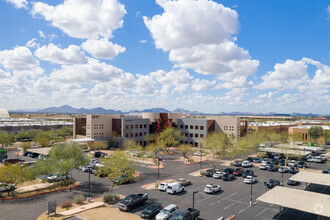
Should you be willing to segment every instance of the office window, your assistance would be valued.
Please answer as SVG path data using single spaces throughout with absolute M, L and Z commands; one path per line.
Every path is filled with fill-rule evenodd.
M 196 124 L 195 129 L 198 130 L 198 126 Z
M 198 143 L 196 141 L 195 143 L 195 147 L 198 147 Z
M 126 129 L 129 129 L 129 125 L 126 125 Z
M 144 136 L 145 135 L 148 133 L 144 132 Z
M 193 135 L 194 134 L 190 133 L 190 137 L 193 137 Z
M 188 133 L 185 133 L 185 136 L 188 137 Z
M 138 137 L 138 133 L 135 133 L 135 137 Z
M 135 128 L 136 129 L 138 129 L 138 125 L 136 123 Z
M 190 125 L 190 129 L 193 129 L 193 125 Z
M 131 132 L 130 137 L 133 137 L 133 133 L 132 134 Z
M 188 125 L 185 125 L 185 129 L 188 129 Z
M 195 137 L 198 137 L 198 134 L 195 134 Z
M 146 126 L 148 125 L 144 124 L 144 128 L 146 128 Z
M 180 125 L 180 128 L 183 129 L 183 125 Z
M 200 126 L 200 130 L 204 130 L 204 126 Z
M 142 132 L 141 133 L 140 131 L 139 136 L 142 136 Z
M 142 128 L 142 124 L 140 124 L 140 128 Z
M 190 145 L 193 145 L 193 142 L 189 142 Z
M 203 138 L 205 136 L 202 134 L 200 134 L 200 137 Z
M 131 129 L 135 128 L 133 127 L 135 126 L 131 125 Z

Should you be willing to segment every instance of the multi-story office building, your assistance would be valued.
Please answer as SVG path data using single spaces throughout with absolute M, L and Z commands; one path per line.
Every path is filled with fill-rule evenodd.
M 200 145 L 200 139 L 206 137 L 207 137 L 208 129 L 208 121 L 204 118 L 185 118 L 181 119 L 178 119 L 177 129 L 181 131 L 186 140 L 180 142 L 183 143 L 189 144 L 195 147 L 199 147 Z

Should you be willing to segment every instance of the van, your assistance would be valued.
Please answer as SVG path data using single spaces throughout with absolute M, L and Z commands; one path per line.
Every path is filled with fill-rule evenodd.
M 184 191 L 184 187 L 181 184 L 177 183 L 172 183 L 168 184 L 166 191 L 166 192 L 170 194 L 174 194 Z

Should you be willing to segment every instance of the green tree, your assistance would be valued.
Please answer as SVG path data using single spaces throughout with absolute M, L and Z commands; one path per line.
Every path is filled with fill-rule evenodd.
M 187 144 L 181 144 L 180 146 L 179 144 L 178 151 L 181 152 L 183 157 L 185 158 L 187 157 L 186 155 L 194 150 L 192 149 L 191 145 Z
M 159 134 L 157 138 L 156 137 L 156 142 L 161 145 L 165 147 L 166 152 L 169 152 L 169 147 L 170 147 L 178 145 L 180 140 L 184 140 L 184 138 L 181 132 L 175 128 L 171 127 L 170 127 L 168 128 L 167 128 Z
M 8 132 L 1 131 L 0 134 L 0 144 L 3 146 L 1 147 L 8 146 L 13 143 L 15 142 L 15 134 L 13 133 L 6 133 Z
M 127 151 L 142 151 L 143 149 L 143 147 L 135 141 L 131 139 L 126 139 L 124 142 L 124 149 Z
M 303 139 L 302 135 L 298 133 L 293 133 L 295 134 L 290 134 L 289 137 L 292 142 L 293 140 L 293 143 L 295 146 L 296 142 L 299 142 L 303 140 Z
M 330 142 L 330 132 L 328 129 L 326 132 L 325 130 L 324 137 L 325 144 L 329 142 Z
M 163 150 L 164 150 L 164 146 L 161 145 L 156 142 L 154 142 L 149 144 L 148 144 L 145 149 L 148 152 L 152 153 L 154 156 L 154 158 L 156 158 L 158 153 L 159 152 Z
M 69 179 L 68 175 L 73 169 L 77 169 L 81 166 L 87 165 L 89 162 L 89 157 L 84 153 L 82 149 L 78 144 L 74 143 L 66 144 L 58 145 L 54 146 L 49 153 L 49 157 L 45 160 L 40 160 L 36 162 L 34 168 L 36 173 L 40 175 L 43 174 L 55 173 L 62 176 L 67 177 L 64 179 L 64 183 L 69 184 Z
M 201 144 L 203 148 L 210 151 L 210 162 L 211 162 L 214 170 L 222 158 L 231 157 L 234 155 L 234 149 L 229 139 L 226 134 L 222 133 L 210 133 L 206 138 L 202 138 L 201 140 Z
M 103 150 L 107 149 L 107 147 L 104 143 L 100 142 L 89 142 L 89 144 L 90 150 L 97 151 Z
M 114 182 L 122 175 L 127 175 L 128 179 L 132 180 L 134 179 L 133 175 L 135 172 L 135 168 L 132 162 L 124 151 L 115 151 L 114 153 L 110 155 L 110 157 L 106 159 L 102 159 L 103 167 L 99 167 L 97 171 L 96 175 L 106 175 L 109 179 L 111 183 L 111 185 L 109 191 L 111 193 L 116 183 Z
M 34 140 L 36 142 L 41 146 L 39 147 L 48 147 L 50 143 L 51 138 L 49 134 L 48 133 L 41 130 L 38 130 L 37 134 L 35 135 Z
M 319 137 L 323 136 L 323 128 L 320 126 L 313 126 L 309 129 L 308 130 L 308 134 L 311 140 L 312 141 L 316 141 Z

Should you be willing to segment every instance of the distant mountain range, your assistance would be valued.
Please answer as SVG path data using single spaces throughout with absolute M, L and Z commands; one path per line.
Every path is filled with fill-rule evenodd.
M 191 111 L 184 109 L 178 108 L 172 111 L 162 108 L 155 108 L 140 110 L 133 110 L 129 112 L 123 112 L 119 110 L 105 109 L 101 107 L 94 108 L 90 109 L 83 108 L 77 109 L 79 108 L 74 108 L 68 105 L 64 105 L 59 107 L 51 107 L 39 110 L 20 110 L 12 111 L 14 110 L 9 110 L 10 113 L 54 113 L 61 114 L 59 113 L 66 114 L 122 114 L 131 113 L 154 112 L 159 112 L 168 113 L 172 112 L 179 113 L 194 115 L 201 115 L 205 114 L 212 115 L 214 114 L 210 114 L 196 111 Z M 296 112 L 289 114 L 281 114 L 273 112 L 268 113 L 264 114 L 263 113 L 241 112 L 221 112 L 215 115 L 247 115 L 251 116 L 255 115 L 274 116 L 309 116 L 311 117 L 320 116 L 319 114 L 307 113 L 306 114 L 302 113 L 296 113 Z

